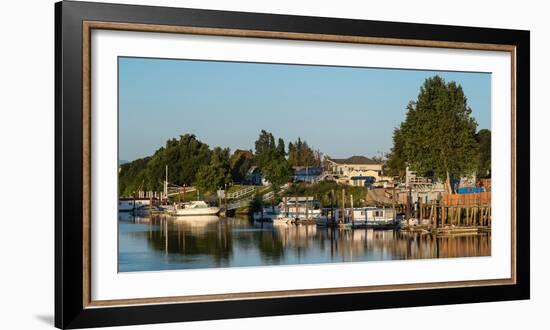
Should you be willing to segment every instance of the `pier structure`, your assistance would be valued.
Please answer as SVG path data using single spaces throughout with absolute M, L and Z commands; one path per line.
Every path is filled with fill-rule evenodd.
M 416 202 L 409 198 L 403 206 L 407 223 L 402 229 L 406 231 L 427 231 L 438 234 L 451 234 L 483 232 L 490 231 L 492 218 L 491 201 L 491 192 L 480 192 L 482 193 L 462 194 L 442 194 L 439 199 L 428 202 L 419 197 Z M 411 218 L 416 220 L 414 224 L 411 223 Z

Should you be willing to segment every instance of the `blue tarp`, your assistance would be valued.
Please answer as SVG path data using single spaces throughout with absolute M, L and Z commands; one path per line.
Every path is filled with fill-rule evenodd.
M 463 188 L 458 188 L 457 192 L 459 193 L 457 194 L 462 194 L 479 193 L 484 192 L 484 189 L 481 187 L 461 187 Z

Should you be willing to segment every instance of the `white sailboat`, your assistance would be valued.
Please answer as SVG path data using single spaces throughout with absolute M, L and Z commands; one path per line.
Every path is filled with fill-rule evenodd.
M 220 207 L 215 207 L 209 206 L 206 202 L 199 200 L 184 203 L 171 205 L 163 205 L 159 207 L 164 211 L 167 212 L 171 215 L 178 216 L 213 216 L 217 215 L 220 211 Z M 167 165 L 165 171 L 164 192 L 164 200 L 168 201 L 168 167 Z M 198 196 L 198 190 L 197 192 L 197 198 Z
M 180 216 L 186 216 L 209 215 L 215 215 L 220 212 L 220 208 L 218 207 L 209 206 L 206 202 L 198 200 L 200 201 L 193 201 L 181 204 L 182 205 L 177 205 L 173 211 L 173 215 Z

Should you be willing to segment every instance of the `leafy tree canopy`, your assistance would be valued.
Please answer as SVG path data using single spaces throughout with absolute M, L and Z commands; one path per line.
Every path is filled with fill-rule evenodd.
M 275 139 L 272 133 L 262 130 L 258 138 L 255 143 L 255 147 L 256 151 L 255 156 L 256 163 L 259 167 L 265 177 L 272 185 L 276 192 L 280 186 L 290 181 L 293 173 L 292 168 L 286 158 L 285 145 L 283 139 L 279 138 L 276 146 Z
M 211 192 L 232 182 L 242 182 L 247 172 L 253 164 L 258 165 L 268 180 L 275 185 L 281 185 L 289 181 L 292 176 L 292 169 L 286 160 L 285 145 L 283 139 L 278 139 L 276 144 L 272 134 L 262 130 L 256 144 L 256 154 L 246 150 L 236 150 L 231 156 L 230 149 L 217 147 L 212 149 L 206 144 L 197 139 L 196 135 L 188 134 L 182 135 L 177 139 L 170 139 L 151 156 L 139 159 L 120 165 L 119 178 L 119 191 L 122 196 L 134 196 L 139 190 L 150 191 L 162 191 L 166 165 L 168 166 L 169 176 L 169 183 L 181 186 L 196 186 L 204 193 Z
M 407 165 L 420 174 L 433 173 L 437 177 L 446 182 L 447 191 L 451 192 L 450 177 L 457 177 L 474 173 L 476 169 L 478 146 L 476 139 L 477 123 L 471 115 L 472 111 L 467 103 L 467 99 L 461 86 L 452 81 L 448 83 L 438 75 L 425 80 L 421 88 L 416 101 L 412 101 L 408 104 L 406 118 L 394 132 L 394 144 L 388 162 L 393 171 L 402 169 Z
M 210 163 L 212 152 L 207 144 L 203 143 L 197 139 L 195 135 L 190 134 L 180 135 L 179 139 L 169 139 L 164 147 L 159 148 L 152 156 L 130 162 L 120 166 L 119 181 L 119 191 L 121 195 L 133 195 L 139 190 L 146 190 L 161 191 L 163 187 L 163 182 L 165 175 L 165 167 L 168 166 L 169 172 L 169 181 L 177 185 L 186 185 L 190 186 L 194 183 L 197 172 L 201 166 Z
M 214 192 L 219 188 L 223 188 L 231 182 L 230 161 L 230 149 L 217 147 L 212 151 L 210 164 L 204 165 L 201 166 L 196 174 L 195 184 L 202 192 Z
M 477 173 L 479 178 L 491 178 L 491 131 L 487 129 L 481 129 L 476 135 L 476 139 L 479 146 L 479 151 L 477 167 Z
M 254 165 L 254 155 L 250 150 L 245 150 L 237 149 L 230 158 L 231 175 L 234 182 L 244 182 L 247 171 Z

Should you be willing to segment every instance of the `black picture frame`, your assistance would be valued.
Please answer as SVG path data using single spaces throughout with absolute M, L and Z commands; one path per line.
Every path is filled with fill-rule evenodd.
M 528 31 L 358 20 L 235 12 L 113 4 L 62 1 L 55 4 L 55 251 L 55 326 L 61 328 L 76 328 L 125 325 L 281 315 L 332 312 L 372 309 L 529 299 L 530 293 L 530 214 L 530 143 L 529 138 L 530 96 L 530 36 Z M 512 285 L 492 285 L 468 287 L 321 295 L 278 298 L 160 304 L 85 308 L 83 290 L 85 284 L 83 280 L 83 202 L 83 82 L 82 62 L 83 22 L 87 20 L 98 21 L 218 28 L 369 37 L 512 45 L 516 47 L 516 187 L 515 211 L 518 216 L 516 231 L 516 283 Z

